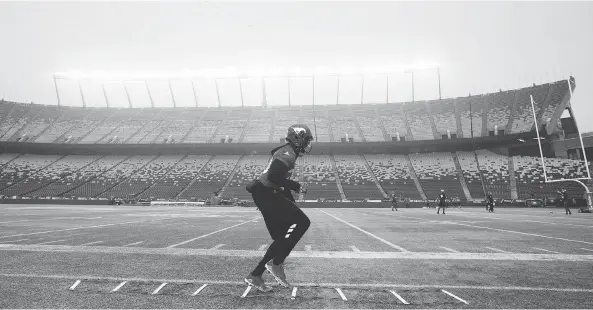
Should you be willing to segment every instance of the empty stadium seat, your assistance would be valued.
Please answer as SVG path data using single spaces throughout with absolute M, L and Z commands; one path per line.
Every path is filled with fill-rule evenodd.
M 322 198 L 329 199 L 341 199 L 341 197 L 337 186 L 334 169 L 331 163 L 331 157 L 328 155 L 309 155 L 307 156 L 299 157 L 299 161 L 298 165 L 302 165 L 303 181 L 307 183 L 307 192 L 303 198 L 308 200 Z
M 341 185 L 347 199 L 363 199 L 367 198 L 372 199 L 382 199 L 383 197 L 377 187 L 372 175 L 368 170 L 364 159 L 359 155 L 334 155 L 334 159 L 336 164 L 336 168 L 340 179 Z
M 449 129 L 449 133 L 457 133 L 457 124 L 455 110 L 452 99 L 446 99 L 442 100 L 434 100 L 428 102 L 434 122 L 436 126 L 437 132 L 440 135 L 447 135 Z
M 207 155 L 188 155 L 180 161 L 168 172 L 150 188 L 139 196 L 142 198 L 150 198 L 172 200 L 184 189 L 185 189 L 190 182 L 196 178 L 199 173 L 201 168 L 207 163 L 211 156 Z
M 411 129 L 414 140 L 435 140 L 430 120 L 429 113 L 424 102 L 412 102 L 404 104 L 404 112 L 406 113 L 407 121 Z
M 456 154 L 460 164 L 464 178 L 466 182 L 469 191 L 472 198 L 476 199 L 480 199 L 485 197 L 484 188 L 481 180 L 480 173 L 474 152 L 457 152 Z
M 497 154 L 487 150 L 477 150 L 476 153 L 478 157 L 478 163 L 484 179 L 486 191 L 492 193 L 495 199 L 510 199 L 510 180 L 508 166 L 508 157 L 506 156 Z
M 457 172 L 454 160 L 451 153 L 425 153 L 421 154 L 410 154 L 409 156 L 419 181 L 426 195 L 430 199 L 436 199 L 441 189 L 444 189 L 449 198 L 457 197 L 464 201 L 465 197 Z
M 29 189 L 33 189 L 25 185 L 25 186 L 18 185 L 19 182 L 26 179 L 35 174 L 60 158 L 58 155 L 46 155 L 24 154 L 5 164 L 2 168 L 2 172 L 0 175 L 0 195 L 11 196 L 17 195 Z
M 262 174 L 268 164 L 270 157 L 269 155 L 252 155 L 243 157 L 238 165 L 238 169 L 229 185 L 223 193 L 223 197 L 226 198 L 252 199 L 251 194 L 246 191 L 245 186 L 251 181 Z
M 203 167 L 193 183 L 184 191 L 178 197 L 187 199 L 194 197 L 202 199 L 206 199 L 210 197 L 213 192 L 221 190 L 235 167 L 240 157 L 239 155 L 219 155 L 211 159 L 206 166 Z
M 405 198 L 416 199 L 421 199 L 421 196 L 409 172 L 407 161 L 404 155 L 389 155 L 384 154 L 380 155 L 364 155 L 373 173 L 386 193 L 390 193 L 394 191 L 398 194 L 402 194 Z

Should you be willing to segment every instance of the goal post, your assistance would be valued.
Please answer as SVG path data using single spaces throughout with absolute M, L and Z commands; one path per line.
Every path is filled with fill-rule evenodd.
M 579 131 L 576 122 L 576 118 L 574 121 L 576 126 L 580 141 L 585 167 L 587 173 L 587 177 L 575 178 L 565 178 L 553 180 L 548 178 L 543 153 L 539 131 L 539 127 L 537 121 L 537 115 L 535 109 L 535 103 L 532 95 L 530 95 L 531 104 L 534 120 L 538 144 L 540 152 L 540 157 L 543 170 L 544 177 L 545 183 L 566 182 L 575 182 L 579 184 L 585 188 L 587 207 L 589 210 L 593 210 L 593 195 L 587 186 L 583 181 L 591 180 L 591 176 L 586 156 L 583 142 L 580 130 Z M 570 94 L 569 103 L 572 98 L 572 88 L 569 80 L 567 80 Z

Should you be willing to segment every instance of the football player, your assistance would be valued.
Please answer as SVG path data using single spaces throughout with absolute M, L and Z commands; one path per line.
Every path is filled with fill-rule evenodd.
M 270 291 L 271 287 L 267 286 L 262 278 L 263 272 L 267 269 L 281 286 L 290 287 L 284 271 L 284 262 L 286 258 L 310 226 L 310 220 L 295 203 L 290 191 L 301 193 L 305 192 L 301 184 L 289 178 L 291 172 L 295 167 L 297 158 L 302 154 L 307 154 L 311 151 L 310 144 L 313 139 L 310 129 L 306 125 L 299 124 L 288 127 L 286 138 L 287 143 L 271 151 L 272 157 L 263 173 L 256 179 L 246 186 L 247 191 L 251 193 L 254 203 L 258 206 L 273 242 L 268 248 L 264 256 L 254 269 L 245 279 L 246 283 L 264 292 Z
M 441 191 L 439 194 L 438 201 L 438 205 L 437 214 L 439 214 L 441 207 L 443 210 L 443 215 L 445 214 L 446 202 L 446 195 L 444 189 L 441 189 Z

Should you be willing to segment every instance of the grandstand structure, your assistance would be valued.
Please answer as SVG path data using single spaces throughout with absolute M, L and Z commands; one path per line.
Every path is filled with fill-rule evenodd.
M 535 131 L 530 96 L 534 98 L 538 124 L 544 124 L 549 133 L 558 131 L 559 118 L 568 103 L 569 90 L 567 80 L 483 95 L 415 102 L 375 104 L 255 107 L 163 108 L 86 108 L 0 102 L 0 197 L 33 197 L 95 199 L 123 198 L 131 195 L 139 199 L 164 200 L 203 200 L 213 195 L 224 198 L 250 199 L 244 185 L 264 170 L 270 154 L 246 154 L 245 150 L 234 153 L 228 147 L 224 153 L 216 153 L 216 145 L 236 145 L 235 149 L 248 148 L 255 144 L 277 144 L 283 142 L 286 128 L 295 123 L 306 123 L 314 132 L 315 144 L 328 146 L 348 144 L 362 151 L 315 153 L 299 158 L 293 178 L 308 184 L 308 192 L 299 198 L 305 200 L 382 200 L 394 191 L 415 201 L 435 198 L 440 188 L 463 201 L 481 200 L 488 191 L 499 199 L 526 199 L 534 195 L 543 196 L 565 187 L 576 197 L 583 196 L 583 189 L 573 185 L 544 182 L 540 157 L 511 154 L 508 149 L 489 150 L 483 145 L 487 138 L 518 135 Z M 583 161 L 558 157 L 545 159 L 548 175 L 559 178 L 583 177 L 587 174 Z M 43 147 L 58 149 L 64 145 L 80 145 L 91 151 L 106 145 L 117 145 L 128 150 L 126 154 L 42 154 Z M 164 144 L 174 148 L 187 145 L 180 154 L 134 154 L 138 147 L 145 149 Z M 458 141 L 471 141 L 472 149 L 454 149 Z M 365 145 L 379 146 L 388 152 L 365 151 Z M 427 143 L 437 144 L 437 148 L 427 152 L 418 146 Z M 211 151 L 200 153 L 203 147 Z M 574 90 L 574 78 L 570 82 Z

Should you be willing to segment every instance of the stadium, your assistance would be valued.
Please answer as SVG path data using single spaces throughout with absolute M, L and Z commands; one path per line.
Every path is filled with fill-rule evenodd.
M 412 73 L 411 98 L 404 101 L 390 100 L 390 78 L 399 68 L 364 70 L 297 69 L 239 72 L 235 69 L 157 73 L 58 72 L 53 74 L 54 97 L 42 103 L 2 99 L 0 105 L 0 251 L 3 257 L 0 278 L 0 308 L 473 308 L 593 308 L 592 180 L 593 134 L 579 132 L 573 95 L 579 91 L 577 78 L 569 76 L 510 89 L 441 98 L 441 66 L 427 63 L 399 70 Z M 261 293 L 241 280 L 272 243 L 262 216 L 246 186 L 269 168 L 271 150 L 287 142 L 287 127 L 305 123 L 313 133 L 312 152 L 298 157 L 291 178 L 308 189 L 295 195 L 296 204 L 310 219 L 312 224 L 285 263 L 292 288 L 282 288 L 267 272 L 264 277 L 274 290 Z M 415 100 L 414 72 L 438 72 L 438 98 Z M 386 77 L 385 101 L 364 99 L 375 77 Z M 436 214 L 439 192 L 447 193 L 447 215 Z M 495 213 L 485 212 L 487 194 L 494 196 Z M 400 202 L 398 211 L 390 209 L 394 195 Z M 210 96 L 213 104 L 203 105 L 203 96 Z M 564 213 L 567 206 L 574 214 Z

